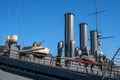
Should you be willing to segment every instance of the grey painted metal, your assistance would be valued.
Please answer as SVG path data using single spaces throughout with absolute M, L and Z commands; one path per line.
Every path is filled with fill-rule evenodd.
M 35 80 L 41 80 L 41 78 L 46 80 L 50 79 L 51 80 L 57 79 L 64 80 L 88 80 L 88 79 L 91 80 L 101 80 L 102 76 L 95 75 L 79 72 L 79 73 L 74 71 L 65 69 L 58 67 L 54 67 L 40 64 L 36 64 L 24 61 L 14 59 L 6 57 L 4 57 L 0 56 L 0 63 L 3 63 L 1 64 L 0 64 L 0 68 L 7 71 L 8 70 L 19 75 L 31 78 Z M 107 78 L 105 77 L 106 79 L 104 80 L 119 80 L 117 79 Z
M 91 74 L 79 73 L 78 75 L 78 72 L 72 71 L 69 70 L 69 71 L 65 69 L 54 67 L 45 65 L 37 64 L 33 64 L 25 61 L 17 60 L 9 58 L 3 57 L 0 56 L 0 63 L 10 65 L 8 66 L 7 65 L 6 67 L 8 67 L 8 70 L 9 68 L 9 66 L 12 66 L 14 67 L 11 67 L 10 68 L 15 69 L 16 69 L 17 72 L 17 68 L 16 68 L 13 66 L 19 67 L 18 71 L 19 70 L 24 71 L 24 72 L 28 70 L 29 70 L 29 74 L 30 73 L 36 74 L 34 76 L 38 75 L 42 75 L 43 76 L 57 78 L 63 80 L 71 80 L 69 79 L 75 80 L 79 80 L 77 79 L 82 80 L 87 80 L 89 77 L 89 80 L 93 80 L 94 78 L 98 80 L 102 79 L 98 76 L 90 75 Z M 4 67 L 1 67 L 1 66 L 5 66 L 4 65 L 2 65 L 0 64 L 0 69 L 1 68 L 4 69 L 2 68 L 6 68 Z M 21 68 L 23 69 L 20 69 Z
M 91 74 L 80 72 L 75 71 L 62 68 L 63 67 L 59 68 L 61 67 L 56 67 L 48 65 L 38 64 L 31 62 L 24 61 L 20 60 L 14 59 L 7 57 L 0 56 L 0 69 L 2 69 L 8 71 L 8 70 L 17 74 L 23 76 L 33 78 L 34 80 L 38 79 L 36 80 L 42 80 L 38 78 L 46 79 L 55 80 L 53 79 L 68 80 L 88 80 L 86 79 L 93 80 L 101 80 L 102 76 Z M 107 77 L 105 77 L 105 80 L 118 80 L 120 79 L 115 79 Z
M 75 56 L 79 56 L 83 53 L 82 52 L 79 47 L 76 47 L 75 50 Z
M 101 32 L 97 32 L 97 36 L 100 37 L 101 37 Z
M 56 66 L 61 66 L 61 62 L 62 50 L 64 46 L 64 42 L 63 41 L 59 41 L 58 44 L 58 52 L 57 57 L 59 58 L 56 58 Z
M 88 38 L 87 31 L 88 25 L 85 23 L 81 23 L 80 25 L 79 23 L 80 29 L 80 48 L 84 54 L 84 52 L 87 52 L 86 49 L 88 45 Z
M 76 47 L 75 50 L 75 56 L 78 56 L 79 48 L 80 47 Z
M 98 51 L 98 32 L 95 30 L 90 31 L 90 37 L 92 38 L 90 40 L 91 40 L 91 53 L 96 56 L 97 59 L 97 51 Z M 96 60 L 98 60 L 96 59 Z
M 70 57 L 74 57 L 74 52 L 75 46 L 75 42 L 76 41 L 72 40 L 70 42 Z
M 58 55 L 61 56 L 62 56 L 62 48 L 64 47 L 64 43 L 65 42 L 61 41 L 59 42 L 58 43 Z
M 82 53 L 82 52 L 79 48 L 78 55 L 79 57 Z
M 70 52 L 70 41 L 73 40 L 74 40 L 74 14 L 72 13 L 66 13 L 65 16 L 65 57 L 70 57 L 71 53 Z

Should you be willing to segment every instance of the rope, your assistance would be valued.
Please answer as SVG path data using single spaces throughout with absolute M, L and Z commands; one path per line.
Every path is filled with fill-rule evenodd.
M 20 23 L 19 18 L 21 10 L 21 0 L 18 0 L 18 9 L 17 9 L 15 17 L 16 21 L 16 27 L 17 25 L 16 29 L 17 28 L 16 30 L 18 30 L 18 32 L 20 35 L 22 42 L 23 45 L 24 43 L 24 38 L 21 32 L 20 25 L 19 21 Z
M 120 68 L 120 66 L 116 66 L 112 65 L 116 56 L 117 56 L 120 51 L 120 48 L 119 48 L 114 55 L 110 62 L 110 63 L 109 67 L 108 65 L 103 75 L 102 80 L 106 79 L 105 78 L 105 75 L 108 68 L 112 66 L 113 67 Z
M 25 29 L 23 29 L 25 33 L 25 41 L 28 42 L 28 37 L 27 24 L 27 15 L 29 14 L 28 10 L 29 6 L 29 2 L 27 2 L 25 9 L 25 13 L 23 19 L 24 23 L 23 21 L 23 28 Z
M 0 0 L 0 8 L 2 6 L 2 0 Z M 0 27 L 0 38 L 1 38 L 1 34 L 2 34 L 1 31 L 2 31 Z M 0 39 L 0 42 L 1 42 L 1 39 Z M 1 26 L 0 26 L 1 27 Z

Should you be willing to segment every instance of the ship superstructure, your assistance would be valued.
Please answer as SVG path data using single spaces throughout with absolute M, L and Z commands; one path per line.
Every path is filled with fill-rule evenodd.
M 6 37 L 4 45 L 0 46 L 0 68 L 6 71 L 7 71 L 20 75 L 38 80 L 39 79 L 56 79 L 63 80 L 61 79 L 76 80 L 110 80 L 119 80 L 120 78 L 120 67 L 116 61 L 116 56 L 118 56 L 120 52 L 120 47 L 117 51 L 114 56 L 111 60 L 105 55 L 100 51 L 98 51 L 98 43 L 97 39 L 100 34 L 95 30 L 90 31 L 91 40 L 90 38 L 91 45 L 91 49 L 88 48 L 88 37 L 87 33 L 88 25 L 87 23 L 81 23 L 79 24 L 80 30 L 79 29 L 80 37 L 80 45 L 79 47 L 75 47 L 74 32 L 74 14 L 72 13 L 66 13 L 65 16 L 65 41 L 62 41 L 58 42 L 58 51 L 57 56 L 52 56 L 50 53 L 48 48 L 42 46 L 42 45 L 35 42 L 34 42 L 32 46 L 27 46 L 29 47 L 18 45 L 18 39 L 17 35 L 11 35 Z M 65 55 L 63 58 L 63 48 L 65 49 L 64 54 Z

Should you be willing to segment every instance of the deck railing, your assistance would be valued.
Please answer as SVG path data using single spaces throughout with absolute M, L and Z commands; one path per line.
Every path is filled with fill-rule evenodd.
M 101 76 L 108 77 L 116 79 L 120 79 L 120 66 L 118 65 L 114 65 L 116 64 L 112 65 L 107 63 L 101 63 L 95 62 L 93 63 L 85 61 L 80 61 L 79 59 L 71 58 L 63 57 L 59 57 L 47 55 L 47 56 L 40 54 L 35 54 L 38 56 L 46 56 L 43 58 L 34 58 L 33 54 L 35 53 L 24 53 L 28 55 L 26 56 L 27 55 L 20 57 L 19 54 L 21 51 L 13 50 L 9 50 L 13 52 L 8 56 L 11 58 L 18 59 L 24 61 L 30 62 L 32 65 L 32 63 L 45 65 L 59 68 L 64 69 L 71 70 L 69 71 L 74 71 L 79 73 L 80 72 L 89 74 Z M 0 56 L 4 56 L 5 52 L 4 54 L 4 51 L 0 51 Z M 67 67 L 65 63 L 66 60 L 70 62 L 67 65 Z M 57 62 L 57 59 L 61 60 L 59 61 L 61 62 Z M 7 55 L 6 57 L 8 57 Z

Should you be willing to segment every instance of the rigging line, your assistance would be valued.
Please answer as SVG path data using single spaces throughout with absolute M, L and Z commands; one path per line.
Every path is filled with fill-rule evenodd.
M 16 19 L 16 24 L 18 32 L 20 35 L 23 46 L 24 44 L 24 38 L 21 31 L 20 24 L 20 19 L 21 7 L 21 0 L 18 0 L 18 7 L 16 13 L 16 17 L 15 15 Z
M 2 3 L 2 0 L 0 0 L 0 7 Z
M 95 18 L 96 22 L 96 30 L 98 33 L 98 14 L 100 14 L 106 12 L 106 10 L 100 11 L 98 11 L 98 6 L 97 2 L 98 4 L 97 0 L 95 0 L 95 13 L 90 14 L 87 16 L 95 15 L 96 20 Z
M 2 37 L 1 34 L 2 33 L 1 30 L 2 31 L 0 27 L 0 38 Z M 0 8 L 2 5 L 2 0 L 0 0 Z M 2 42 L 1 39 L 0 40 L 0 42 Z M 0 26 L 1 28 L 1 24 Z
M 24 15 L 23 18 L 24 23 L 23 21 L 23 26 L 25 33 L 25 37 L 26 35 L 25 40 L 27 42 L 28 42 L 28 38 L 27 25 L 27 18 L 29 5 L 29 2 L 27 2 Z
M 95 0 L 95 4 L 96 14 L 96 31 L 98 31 L 98 11 L 97 0 Z

